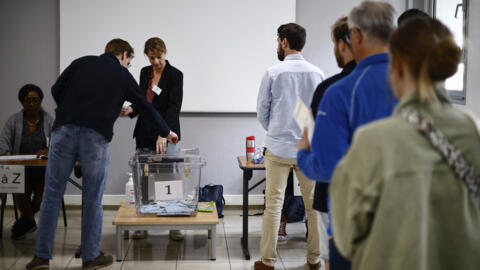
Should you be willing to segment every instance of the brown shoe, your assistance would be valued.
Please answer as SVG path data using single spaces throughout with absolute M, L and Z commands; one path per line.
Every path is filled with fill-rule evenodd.
M 312 270 L 319 270 L 321 266 L 321 261 L 317 262 L 319 263 L 313 264 L 308 263 L 309 269 Z
M 36 256 L 34 256 L 31 262 L 30 262 L 26 265 L 26 269 L 29 270 L 44 270 L 49 269 L 49 259 L 43 259 Z
M 105 256 L 103 252 L 100 252 L 100 255 L 96 258 L 92 260 L 85 262 L 83 262 L 82 267 L 83 270 L 95 270 L 103 268 L 113 264 L 113 257 L 110 255 Z
M 254 264 L 254 269 L 257 270 L 273 270 L 276 269 L 272 266 L 265 265 L 262 261 L 256 261 Z

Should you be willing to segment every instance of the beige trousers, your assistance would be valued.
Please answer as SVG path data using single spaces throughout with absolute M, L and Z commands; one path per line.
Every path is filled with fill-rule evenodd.
M 302 195 L 306 211 L 309 231 L 308 235 L 306 257 L 309 264 L 317 264 L 320 260 L 320 240 L 318 218 L 318 212 L 312 209 L 314 190 L 315 183 L 305 177 L 296 164 L 296 158 L 283 158 L 276 156 L 271 152 L 268 149 L 265 154 L 266 180 L 266 188 L 265 192 L 266 208 L 263 215 L 262 236 L 260 246 L 261 250 L 262 262 L 267 265 L 274 266 L 277 256 L 276 251 L 281 214 L 288 177 L 291 168 L 293 167 L 299 182 Z

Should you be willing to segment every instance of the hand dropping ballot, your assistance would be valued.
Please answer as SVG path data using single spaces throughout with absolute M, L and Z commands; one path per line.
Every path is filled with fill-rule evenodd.
M 296 104 L 293 114 L 294 118 L 295 119 L 297 124 L 300 128 L 303 134 L 303 131 L 306 126 L 308 130 L 308 139 L 310 144 L 313 136 L 314 126 L 314 120 L 310 108 L 306 106 L 304 102 L 299 98 L 298 97 Z

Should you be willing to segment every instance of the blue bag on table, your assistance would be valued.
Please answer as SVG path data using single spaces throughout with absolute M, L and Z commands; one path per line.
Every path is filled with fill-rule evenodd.
M 218 185 L 210 184 L 203 187 L 200 187 L 199 194 L 199 202 L 207 202 L 214 201 L 216 205 L 218 216 L 219 218 L 223 218 L 224 215 L 222 214 L 223 210 L 223 205 L 225 204 L 225 200 L 223 196 L 223 185 Z

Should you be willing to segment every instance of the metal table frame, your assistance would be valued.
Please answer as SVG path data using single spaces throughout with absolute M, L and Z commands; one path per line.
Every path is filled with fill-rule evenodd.
M 164 225 L 116 225 L 116 261 L 122 261 L 123 244 L 122 237 L 122 231 L 127 235 L 129 230 L 141 230 L 139 231 L 150 230 L 208 230 L 208 239 L 210 239 L 210 260 L 216 260 L 216 224 L 191 224 L 183 225 L 169 224 Z
M 244 255 L 246 260 L 250 260 L 251 257 L 248 246 L 248 209 L 249 205 L 248 200 L 248 196 L 249 192 L 264 182 L 265 182 L 265 177 L 251 187 L 249 189 L 249 182 L 253 175 L 253 170 L 265 170 L 265 166 L 262 164 L 254 164 L 246 163 L 246 156 L 238 156 L 237 159 L 239 166 L 243 171 L 243 206 L 242 204 L 243 212 L 243 228 L 241 240 L 241 244 Z

